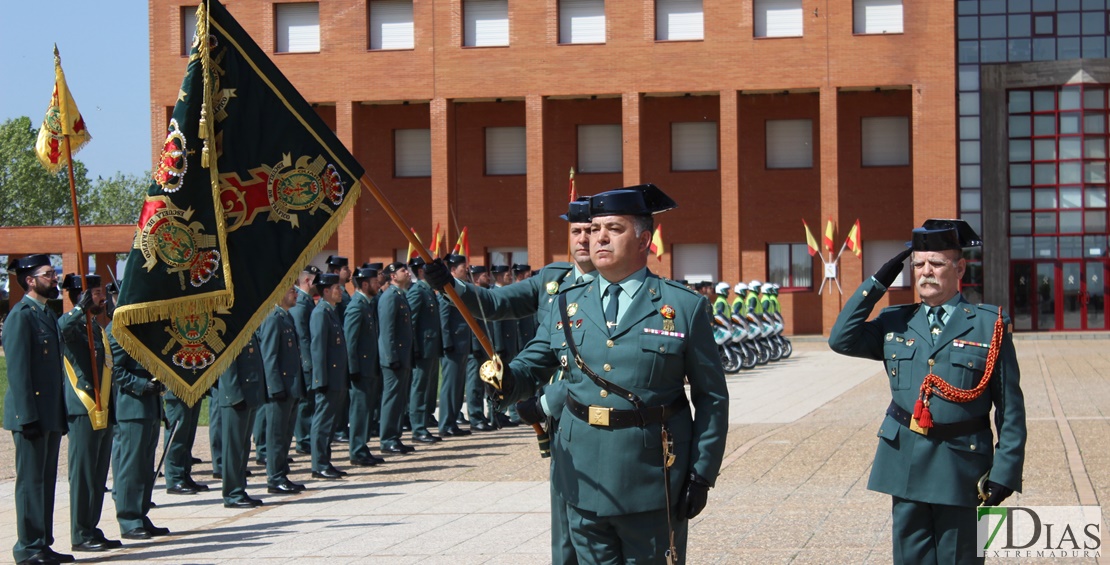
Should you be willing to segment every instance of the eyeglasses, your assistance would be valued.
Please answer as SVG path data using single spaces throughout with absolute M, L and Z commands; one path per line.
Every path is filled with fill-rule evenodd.
M 38 274 L 32 276 L 35 278 L 57 279 L 57 272 L 54 270 L 51 270 Z

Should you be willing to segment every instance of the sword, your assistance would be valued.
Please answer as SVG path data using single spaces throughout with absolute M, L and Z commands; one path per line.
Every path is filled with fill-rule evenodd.
M 170 446 L 177 432 L 181 425 L 182 421 L 180 420 L 174 423 L 174 427 L 171 432 L 169 437 L 166 442 L 166 445 L 161 455 L 157 466 L 155 470 L 154 477 L 156 481 L 162 469 Z

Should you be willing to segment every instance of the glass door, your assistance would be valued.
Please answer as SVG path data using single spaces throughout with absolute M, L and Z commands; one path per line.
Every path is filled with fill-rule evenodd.
M 1106 276 L 1106 263 L 1099 261 L 1088 261 L 1085 265 L 1085 295 L 1084 299 L 1086 312 L 1086 329 L 1098 330 L 1107 328 L 1105 313 Z
M 1056 266 L 1054 262 L 1037 262 L 1036 267 L 1036 301 L 1035 330 L 1057 330 L 1056 315 Z
M 1010 310 L 1011 317 L 1015 331 L 1030 331 L 1034 329 L 1037 298 L 1035 290 L 1036 286 L 1033 274 L 1033 262 L 1012 262 L 1011 271 L 1012 295 L 1013 304 Z

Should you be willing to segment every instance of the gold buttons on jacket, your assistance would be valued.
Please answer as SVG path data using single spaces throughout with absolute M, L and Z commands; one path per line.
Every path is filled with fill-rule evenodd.
M 608 372 L 611 371 L 612 368 L 610 364 L 606 363 L 603 367 L 604 371 Z
M 603 389 L 603 390 L 600 391 L 600 396 L 604 398 L 608 396 L 608 391 Z
M 969 446 L 972 451 L 976 450 L 976 445 L 974 444 L 972 444 Z
M 614 343 L 613 340 L 609 339 L 606 343 L 607 347 L 611 348 L 614 347 Z

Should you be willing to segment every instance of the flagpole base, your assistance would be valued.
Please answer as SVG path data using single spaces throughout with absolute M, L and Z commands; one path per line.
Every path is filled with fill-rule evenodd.
M 104 409 L 98 410 L 94 408 L 90 413 L 91 424 L 93 430 L 102 430 L 107 428 L 108 424 L 108 410 Z

